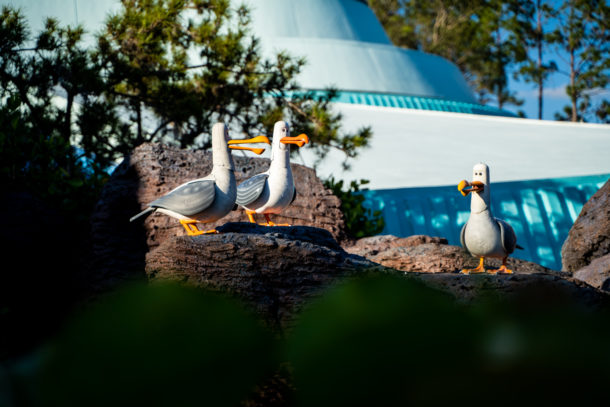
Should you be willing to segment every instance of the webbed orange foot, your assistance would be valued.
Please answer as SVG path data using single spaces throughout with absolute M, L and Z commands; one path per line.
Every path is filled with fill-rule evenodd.
M 512 270 L 507 268 L 506 265 L 503 264 L 496 272 L 500 274 L 513 274 L 513 272 Z
M 188 236 L 197 236 L 205 233 L 207 233 L 198 229 L 197 224 L 198 222 L 194 220 L 185 220 L 183 219 L 179 221 L 186 230 Z
M 464 269 L 459 273 L 468 275 L 469 274 L 474 274 L 483 273 L 486 271 L 484 267 L 484 259 L 482 256 L 480 259 L 479 266 L 473 269 Z
M 291 226 L 293 225 L 287 224 L 277 224 L 271 221 L 269 216 L 268 214 L 264 214 L 265 218 L 267 222 L 266 224 L 262 224 L 262 225 L 269 226 Z
M 507 257 L 506 256 L 503 260 L 501 267 L 496 270 L 496 273 L 503 274 L 513 274 L 513 271 L 507 268 L 507 263 L 506 265 L 507 259 Z

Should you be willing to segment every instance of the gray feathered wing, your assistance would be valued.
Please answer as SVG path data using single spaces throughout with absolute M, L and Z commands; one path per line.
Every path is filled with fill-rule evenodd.
M 495 219 L 500 229 L 501 235 L 501 239 L 502 245 L 507 254 L 513 253 L 517 245 L 517 240 L 516 235 L 513 228 L 509 224 L 504 221 L 499 219 Z
M 460 236 L 460 240 L 462 247 L 468 250 L 465 243 L 465 233 L 467 225 L 467 221 L 463 226 L 461 230 Z
M 150 207 L 167 209 L 185 216 L 191 216 L 201 212 L 208 208 L 214 200 L 215 196 L 215 182 L 211 179 L 203 179 L 189 182 L 182 185 L 165 195 L 150 203 Z
M 261 173 L 252 177 L 238 185 L 237 190 L 236 204 L 242 206 L 246 206 L 250 204 L 260 197 L 264 189 L 265 183 L 269 175 L 265 173 Z

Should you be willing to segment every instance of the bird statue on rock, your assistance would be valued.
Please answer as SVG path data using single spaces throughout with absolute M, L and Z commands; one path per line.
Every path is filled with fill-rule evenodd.
M 271 151 L 271 161 L 269 169 L 265 172 L 256 175 L 241 183 L 237 188 L 237 196 L 236 203 L 244 208 L 251 223 L 255 223 L 254 214 L 264 214 L 266 221 L 266 226 L 290 226 L 274 224 L 270 219 L 269 214 L 278 214 L 295 200 L 297 194 L 290 166 L 290 145 L 294 144 L 300 147 L 309 142 L 308 137 L 304 134 L 291 138 L 289 125 L 283 121 L 277 121 L 274 126 Z
M 212 151 L 213 167 L 211 173 L 206 177 L 189 181 L 181 185 L 147 205 L 149 207 L 131 218 L 130 222 L 157 211 L 178 219 L 190 237 L 207 233 L 216 233 L 216 230 L 201 231 L 196 224 L 213 222 L 225 216 L 235 207 L 236 193 L 236 181 L 234 173 L 234 163 L 229 149 L 248 150 L 260 155 L 265 149 L 240 146 L 234 145 L 245 143 L 270 143 L 267 137 L 261 136 L 244 140 L 229 140 L 228 131 L 224 123 L 218 123 L 213 126 L 212 133 Z
M 480 163 L 473 166 L 473 182 L 462 180 L 458 185 L 458 189 L 464 197 L 471 193 L 471 210 L 468 222 L 462 227 L 460 239 L 462 246 L 474 256 L 481 258 L 478 267 L 474 269 L 465 269 L 460 272 L 464 274 L 485 272 L 484 261 L 486 257 L 502 259 L 502 266 L 496 270 L 489 270 L 491 274 L 502 273 L 513 273 L 507 268 L 506 263 L 508 256 L 517 248 L 522 249 L 517 243 L 516 235 L 512 227 L 504 221 L 493 217 L 490 205 L 490 183 L 489 168 L 486 164 Z

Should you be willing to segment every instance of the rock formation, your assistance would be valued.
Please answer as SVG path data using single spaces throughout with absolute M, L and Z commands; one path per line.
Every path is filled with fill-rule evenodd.
M 193 237 L 179 236 L 167 239 L 157 248 L 146 256 L 146 272 L 151 280 L 170 280 L 233 294 L 244 301 L 261 315 L 273 326 L 284 326 L 291 321 L 292 316 L 309 299 L 342 278 L 382 269 L 376 264 L 361 257 L 347 253 L 340 247 L 330 233 L 323 229 L 303 226 L 293 227 L 269 227 L 246 223 L 229 223 L 217 228 L 220 233 Z
M 595 259 L 588 265 L 574 272 L 573 277 L 578 280 L 583 281 L 592 286 L 602 290 L 610 292 L 610 254 L 605 255 L 605 256 Z
M 570 272 L 574 272 L 588 265 L 594 260 L 610 253 L 610 180 L 608 180 L 590 199 L 583 207 L 579 215 L 571 229 L 565 242 L 562 248 L 562 265 L 563 269 Z
M 466 261 L 459 247 L 429 241 L 443 241 L 437 238 L 417 237 L 400 240 L 382 237 L 376 238 L 390 247 L 392 241 L 410 245 L 390 248 L 385 251 L 402 250 L 402 259 L 394 263 L 410 270 L 401 271 L 380 265 L 355 254 L 344 251 L 326 230 L 309 227 L 267 227 L 244 223 L 229 223 L 219 228 L 220 234 L 204 235 L 195 237 L 181 236 L 167 239 L 146 257 L 146 272 L 151 280 L 169 280 L 230 293 L 244 301 L 274 327 L 284 328 L 290 325 L 298 311 L 310 300 L 335 283 L 351 277 L 383 273 L 402 275 L 420 280 L 432 287 L 450 293 L 461 302 L 469 302 L 486 294 L 502 298 L 513 298 L 533 287 L 541 291 L 549 291 L 589 307 L 596 307 L 607 302 L 609 296 L 582 282 L 560 276 L 535 264 L 517 260 L 512 264 L 517 274 L 500 276 L 486 275 L 466 276 L 457 272 Z
M 140 211 L 150 202 L 184 182 L 205 176 L 211 171 L 212 161 L 210 152 L 185 150 L 161 144 L 145 144 L 140 146 L 118 166 L 105 187 L 92 217 L 93 252 L 92 263 L 93 285 L 99 287 L 112 285 L 126 279 L 142 277 L 145 266 L 145 254 L 162 244 L 166 239 L 186 234 L 183 227 L 174 219 L 162 214 L 154 214 L 141 222 L 129 223 L 129 218 Z M 318 227 L 326 230 L 339 242 L 346 240 L 344 216 L 340 210 L 340 200 L 325 188 L 312 169 L 296 164 L 291 164 L 298 193 L 296 200 L 283 214 L 273 218 L 275 222 Z M 269 159 L 234 156 L 238 184 L 243 180 L 268 168 Z M 205 226 L 212 228 L 228 222 L 247 221 L 247 217 L 243 211 L 235 211 L 216 223 Z
M 187 180 L 205 176 L 211 170 L 211 156 L 203 151 L 187 151 L 158 144 L 147 144 L 140 147 L 118 167 L 104 190 L 93 219 L 93 285 L 104 288 L 131 278 L 167 279 L 231 293 L 246 302 L 273 326 L 283 327 L 290 323 L 294 315 L 306 302 L 336 281 L 372 271 L 407 275 L 417 278 L 462 300 L 469 301 L 482 293 L 509 296 L 528 287 L 553 287 L 590 306 L 607 300 L 607 296 L 597 288 L 605 287 L 605 280 L 591 282 L 594 288 L 571 277 L 570 273 L 550 270 L 536 264 L 511 257 L 508 264 L 517 274 L 510 276 L 464 276 L 457 273 L 461 268 L 473 268 L 478 260 L 459 247 L 448 245 L 445 238 L 422 236 L 400 238 L 393 236 L 378 236 L 352 241 L 347 238 L 339 200 L 326 189 L 311 169 L 298 165 L 292 165 L 299 193 L 297 200 L 277 221 L 305 226 L 271 228 L 245 223 L 246 217 L 242 212 L 234 212 L 216 224 L 205 225 L 219 229 L 220 234 L 188 237 L 177 221 L 161 214 L 152 215 L 142 223 L 130 224 L 127 220 L 151 201 Z M 265 159 L 235 157 L 238 182 L 251 175 L 265 170 L 270 162 Z M 606 195 L 596 194 L 595 200 L 584 207 L 580 223 L 593 227 L 595 223 L 585 217 L 595 207 L 607 215 Z M 604 244 L 604 231 L 598 230 L 594 246 L 599 249 Z M 487 267 L 499 267 L 500 261 L 489 260 Z M 589 248 L 587 253 L 595 256 L 598 251 Z
M 351 246 L 345 247 L 348 252 L 363 256 L 372 261 L 391 268 L 407 272 L 438 273 L 457 272 L 465 268 L 474 268 L 478 264 L 478 260 L 461 247 L 448 245 L 446 239 L 421 235 L 416 235 L 405 238 L 400 238 L 390 235 L 383 235 L 360 239 Z M 543 273 L 550 274 L 561 274 L 537 264 L 516 258 L 511 257 L 507 260 L 509 268 L 514 269 L 516 273 L 523 274 Z M 487 259 L 486 268 L 498 268 L 501 264 L 500 259 Z

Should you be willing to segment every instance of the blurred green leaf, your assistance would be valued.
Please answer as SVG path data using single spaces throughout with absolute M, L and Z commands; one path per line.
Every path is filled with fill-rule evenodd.
M 452 298 L 409 278 L 384 276 L 361 278 L 337 286 L 303 312 L 286 344 L 288 357 L 293 366 L 299 406 L 438 405 L 500 405 L 592 402 L 605 395 L 606 384 L 610 381 L 610 332 L 608 309 L 594 313 L 582 310 L 574 301 L 560 291 L 537 288 L 505 300 L 480 299 L 469 305 L 460 305 Z
M 345 217 L 345 221 L 347 233 L 354 238 L 358 238 L 375 235 L 381 233 L 386 225 L 381 210 L 373 211 L 363 205 L 365 198 L 360 192 L 360 186 L 368 184 L 370 182 L 364 179 L 357 181 L 351 181 L 349 188 L 346 190 L 343 189 L 344 184 L 343 180 L 336 180 L 332 175 L 328 179 L 324 180 L 325 187 L 330 189 L 341 201 L 341 209 Z
M 204 291 L 176 286 L 155 284 L 129 286 L 118 291 L 79 315 L 50 347 L 42 372 L 40 397 L 44 406 L 203 406 L 235 406 L 263 379 L 278 365 L 272 336 L 248 313 L 233 301 Z

